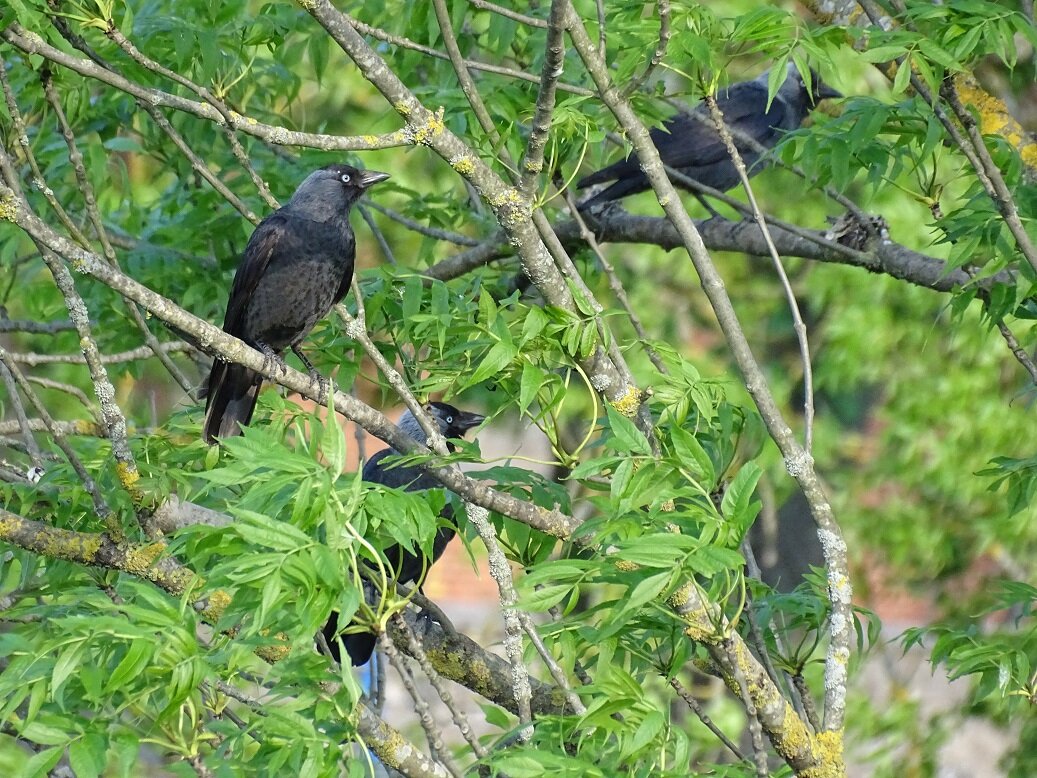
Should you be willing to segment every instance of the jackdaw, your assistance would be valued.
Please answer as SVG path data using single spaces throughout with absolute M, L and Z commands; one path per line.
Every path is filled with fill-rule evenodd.
M 350 209 L 370 186 L 389 178 L 388 174 L 334 163 L 308 175 L 285 205 L 264 219 L 253 232 L 233 281 L 223 327 L 224 331 L 243 340 L 283 367 L 282 351 L 292 349 L 323 389 L 323 380 L 297 346 L 349 289 L 354 269 L 355 239 L 349 220 Z M 211 445 L 219 438 L 240 434 L 240 425 L 248 425 L 253 413 L 263 376 L 249 368 L 217 359 L 208 377 L 204 440 Z
M 394 544 L 384 550 L 384 554 L 393 581 L 421 586 L 430 568 L 440 557 L 456 532 L 453 511 L 448 504 L 440 514 L 448 523 L 438 528 L 433 543 L 432 559 Z M 408 491 L 420 491 L 443 487 L 438 481 L 418 467 L 405 465 L 393 467 L 383 463 L 386 457 L 400 455 L 392 448 L 379 451 L 367 461 L 361 474 L 365 481 Z M 460 410 L 446 403 L 432 402 L 424 408 L 445 438 L 462 438 L 466 432 L 482 423 L 485 416 Z M 372 632 L 342 633 L 341 640 L 353 666 L 361 666 L 371 658 L 378 637 Z M 339 634 L 338 612 L 332 612 L 322 631 L 335 661 L 342 661 L 336 639 Z M 401 416 L 398 426 L 421 445 L 427 445 L 427 435 L 409 410 Z M 379 595 L 372 585 L 364 581 L 365 598 L 371 603 Z M 448 442 L 448 448 L 452 451 L 456 448 Z
M 817 75 L 812 73 L 812 95 L 794 64 L 789 63 L 787 77 L 767 109 L 769 70 L 753 80 L 736 83 L 718 93 L 716 101 L 751 177 L 764 167 L 761 149 L 772 149 L 785 133 L 798 128 L 816 103 L 822 99 L 842 97 L 840 93 L 823 84 Z M 701 103 L 689 112 L 681 112 L 666 121 L 662 128 L 653 128 L 649 134 L 664 164 L 695 181 L 720 191 L 727 191 L 739 182 L 737 170 L 721 138 L 715 128 L 708 107 Z M 582 188 L 609 181 L 616 181 L 582 203 L 580 209 L 615 200 L 652 188 L 636 156 L 632 153 L 624 159 L 581 179 L 576 186 Z M 692 192 L 710 210 L 699 194 L 680 181 L 674 180 L 674 185 Z

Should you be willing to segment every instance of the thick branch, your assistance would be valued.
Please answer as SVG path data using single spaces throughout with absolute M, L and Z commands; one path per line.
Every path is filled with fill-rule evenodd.
M 51 46 L 34 32 L 26 31 L 17 24 L 12 24 L 0 34 L 5 41 L 26 54 L 37 55 L 88 78 L 94 79 L 156 106 L 171 108 L 224 126 L 227 122 L 217 109 L 209 104 L 195 101 L 135 83 L 87 59 L 77 58 Z M 348 151 L 390 148 L 409 145 L 411 141 L 400 131 L 378 136 L 345 136 L 300 132 L 260 122 L 232 111 L 233 129 L 273 144 L 305 147 L 326 150 L 343 150 Z

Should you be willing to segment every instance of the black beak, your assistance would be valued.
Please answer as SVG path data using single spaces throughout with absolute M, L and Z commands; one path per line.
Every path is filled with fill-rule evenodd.
M 462 411 L 461 410 L 455 418 L 452 426 L 460 430 L 462 434 L 484 422 L 486 418 L 484 415 Z
M 380 182 L 390 178 L 389 174 L 382 172 L 370 170 L 364 170 L 359 173 L 357 181 L 358 186 L 362 189 L 366 189 Z
M 815 97 L 815 103 L 825 99 L 835 99 L 844 97 L 844 95 L 837 90 L 819 81 L 815 83 L 816 94 Z

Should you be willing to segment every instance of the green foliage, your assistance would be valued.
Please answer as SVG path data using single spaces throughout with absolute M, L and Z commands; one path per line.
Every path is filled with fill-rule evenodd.
M 668 681 L 681 678 L 733 739 L 747 726 L 743 707 L 698 672 L 716 668 L 670 603 L 689 584 L 715 608 L 716 628 L 766 651 L 774 665 L 818 690 L 832 617 L 828 579 L 818 570 L 780 591 L 745 576 L 742 543 L 793 489 L 779 454 L 731 362 L 685 256 L 649 244 L 609 246 L 608 255 L 652 341 L 641 341 L 590 251 L 566 245 L 591 297 L 570 277 L 573 310 L 549 305 L 520 282 L 512 248 L 458 279 L 431 280 L 425 270 L 498 234 L 492 211 L 426 148 L 395 148 L 355 153 L 286 147 L 237 131 L 240 152 L 217 123 L 164 107 L 158 109 L 198 159 L 192 161 L 131 95 L 53 65 L 53 81 L 122 270 L 200 318 L 220 322 L 227 288 L 253 226 L 199 175 L 201 163 L 259 217 L 269 212 L 239 154 L 282 202 L 308 170 L 338 160 L 393 172 L 377 202 L 422 228 L 414 231 L 372 206 L 357 220 L 359 278 L 367 331 L 421 401 L 435 396 L 488 410 L 494 429 L 520 418 L 548 440 L 550 475 L 534 473 L 520 457 L 484 463 L 477 444 L 460 444 L 448 458 L 425 453 L 387 460 L 396 464 L 477 465 L 476 477 L 535 507 L 584 520 L 566 543 L 509 517 L 489 516 L 515 572 L 520 609 L 537 617 L 539 634 L 587 711 L 538 716 L 531 741 L 515 743 L 516 721 L 493 701 L 478 724 L 495 775 L 754 775 L 747 761 L 718 764 L 716 736 L 674 697 Z M 1035 68 L 1016 41 L 1037 44 L 1032 23 L 1002 2 L 910 0 L 891 29 L 806 25 L 797 4 L 671 2 L 672 38 L 656 74 L 629 98 L 641 118 L 657 126 L 675 107 L 772 66 L 772 94 L 788 62 L 813 68 L 850 97 L 782 140 L 778 155 L 806 172 L 809 184 L 777 168 L 752 179 L 764 211 L 813 230 L 843 211 L 819 194 L 828 185 L 888 220 L 893 252 L 907 248 L 983 279 L 1008 271 L 1011 283 L 943 295 L 831 263 L 785 261 L 808 326 L 817 406 L 813 453 L 846 533 L 855 585 L 870 567 L 939 602 L 938 621 L 908 629 L 902 642 L 973 685 L 973 710 L 998 721 L 1021 714 L 1035 699 L 1034 587 L 1011 580 L 954 595 L 944 582 L 991 560 L 1029 572 L 1035 548 L 1032 387 L 1002 341 L 997 325 L 1010 325 L 1026 354 L 1035 350 L 1033 276 L 1002 216 L 929 103 L 913 92 L 912 73 L 935 94 L 947 76 L 990 67 L 1006 79 L 1031 80 Z M 134 775 L 157 759 L 180 775 L 196 757 L 216 775 L 358 775 L 355 676 L 314 651 L 314 637 L 333 610 L 353 629 L 380 629 L 408 603 L 392 587 L 384 553 L 391 544 L 428 554 L 449 502 L 473 560 L 484 554 L 459 498 L 440 489 L 418 494 L 366 484 L 353 466 L 356 444 L 333 414 L 309 413 L 268 389 L 246 434 L 211 449 L 197 439 L 201 412 L 154 359 L 109 364 L 148 504 L 142 507 L 121 487 L 110 441 L 77 433 L 67 440 L 131 542 L 146 544 L 136 516 L 173 494 L 231 518 L 225 525 L 181 528 L 160 553 L 201 576 L 196 588 L 175 596 L 142 579 L 4 545 L 0 558 L 0 774 L 45 775 L 64 757 L 77 775 Z M 401 129 L 402 120 L 304 9 L 289 3 L 132 2 L 61 3 L 61 18 L 98 58 L 133 82 L 204 104 L 197 92 L 136 62 L 105 31 L 117 28 L 146 57 L 201 86 L 251 121 L 327 135 L 375 136 Z M 544 60 L 544 30 L 460 1 L 447 3 L 460 52 L 467 60 L 531 74 L 534 81 L 470 67 L 496 131 L 481 127 L 449 61 L 414 48 L 445 49 L 432 3 L 335 3 L 382 34 L 365 36 L 413 92 L 502 179 L 525 152 Z M 559 91 L 535 201 L 553 225 L 571 218 L 555 188 L 624 153 L 604 142 L 616 124 L 568 41 Z M 716 255 L 750 343 L 798 436 L 803 375 L 784 291 L 758 259 Z M 15 433 L 4 439 L 0 501 L 6 510 L 66 531 L 105 532 L 95 499 L 51 436 L 40 435 L 47 474 L 33 487 L 15 477 L 29 461 Z M 878 706 L 852 695 L 847 741 L 883 744 L 861 758 L 878 775 L 934 772 L 956 716 L 927 720 L 911 699 Z M 25 139 L 53 197 L 91 237 L 80 181 L 39 82 L 42 60 L 1 44 L 5 75 L 27 126 Z M 65 320 L 65 303 L 25 234 L 0 221 L 0 313 L 5 320 Z M 372 402 L 396 406 L 396 395 L 332 313 L 302 346 L 321 372 Z M 621 87 L 640 77 L 659 39 L 658 7 L 627 0 L 604 4 L 608 74 Z M 145 340 L 119 294 L 76 274 L 98 347 L 105 356 L 138 349 Z M 600 348 L 620 350 L 645 394 L 652 434 L 619 403 L 603 401 L 584 365 Z M 52 417 L 74 421 L 98 417 L 83 365 L 65 361 L 25 370 L 84 392 L 37 388 Z M 987 146 L 1028 230 L 1037 216 L 1037 190 L 1013 142 L 990 135 Z M 41 0 L 14 0 L 0 7 L 0 29 L 16 22 L 78 58 Z M 34 209 L 61 227 L 25 162 L 11 116 L 1 114 L 0 134 Z M 79 335 L 3 333 L 7 351 L 78 355 Z M 853 670 L 880 637 L 878 617 L 857 606 Z M 1021 776 L 1035 770 L 1027 722 L 1012 767 Z M 596 39 L 597 3 L 574 3 Z M 148 332 L 165 345 L 178 337 L 149 317 Z M 633 212 L 659 213 L 648 193 L 629 201 Z M 526 662 L 549 684 L 537 653 L 526 643 Z M 175 356 L 193 382 L 207 368 Z M 408 722 L 392 721 L 413 744 L 422 737 Z M 392 256 L 379 254 L 369 224 L 380 232 Z M 549 2 L 521 9 L 543 22 Z M 873 65 L 895 64 L 886 85 Z M 365 576 L 382 597 L 364 599 Z

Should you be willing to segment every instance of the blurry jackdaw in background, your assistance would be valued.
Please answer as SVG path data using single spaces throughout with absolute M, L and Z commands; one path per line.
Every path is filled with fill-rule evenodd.
M 789 63 L 786 79 L 775 95 L 768 110 L 768 70 L 753 80 L 736 83 L 718 93 L 716 101 L 750 176 L 760 171 L 767 160 L 761 162 L 762 150 L 772 149 L 785 133 L 798 128 L 818 101 L 842 96 L 839 92 L 824 85 L 813 72 L 810 91 L 793 63 Z M 666 121 L 663 127 L 651 129 L 650 134 L 664 164 L 695 181 L 720 191 L 727 191 L 740 182 L 737 169 L 715 127 L 707 105 L 701 103 L 689 112 L 681 112 Z M 582 188 L 610 181 L 615 182 L 581 203 L 580 208 L 616 200 L 652 188 L 636 156 L 632 152 L 627 158 L 581 179 L 576 186 Z M 674 179 L 674 186 L 691 191 L 712 212 L 701 196 L 682 182 Z

